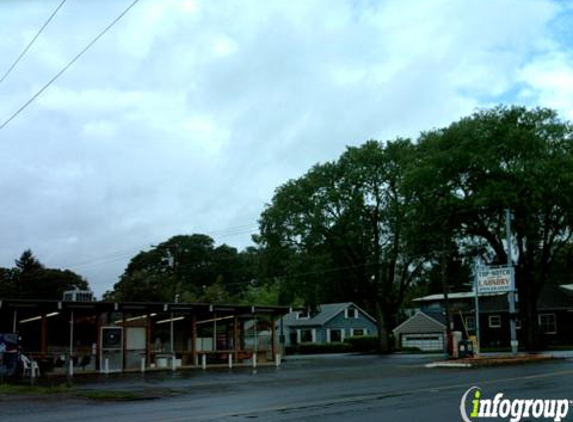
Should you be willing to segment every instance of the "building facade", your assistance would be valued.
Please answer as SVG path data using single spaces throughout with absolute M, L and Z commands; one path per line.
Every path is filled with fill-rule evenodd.
M 0 299 L 0 333 L 14 333 L 18 335 L 21 353 L 40 364 L 41 372 L 69 373 L 74 371 L 89 371 L 112 372 L 130 370 L 170 368 L 216 363 L 226 363 L 232 360 L 235 364 L 256 359 L 260 362 L 273 362 L 278 349 L 275 322 L 290 310 L 286 307 L 177 303 L 129 303 L 10 299 Z
M 548 348 L 555 346 L 573 345 L 573 285 L 546 285 L 542 290 L 537 302 L 537 313 L 538 335 L 541 346 Z M 479 297 L 479 332 L 480 344 L 482 348 L 504 348 L 510 346 L 510 317 L 507 293 L 498 293 Z M 476 300 L 473 292 L 463 292 L 448 294 L 452 329 L 461 332 L 466 337 L 477 336 L 476 311 Z M 414 299 L 418 311 L 432 316 L 445 325 L 444 294 L 436 294 Z M 517 295 L 516 322 L 518 343 L 523 344 L 525 335 L 522 320 L 519 316 L 519 295 Z M 417 334 L 430 334 L 425 327 L 419 327 Z M 413 317 L 403 323 L 410 326 Z
M 281 324 L 286 346 L 294 346 L 300 344 L 319 344 L 342 343 L 346 338 L 373 335 L 377 335 L 377 327 L 374 319 L 366 312 L 351 302 L 326 304 L 319 305 L 315 313 L 310 313 L 302 311 L 291 312 L 282 319 Z

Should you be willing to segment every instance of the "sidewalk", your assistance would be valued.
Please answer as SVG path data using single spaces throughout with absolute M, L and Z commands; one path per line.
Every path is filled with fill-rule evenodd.
M 517 365 L 559 359 L 573 359 L 573 351 L 545 351 L 532 353 L 524 352 L 513 355 L 507 352 L 503 353 L 482 353 L 471 358 L 465 358 L 437 361 L 425 365 L 426 368 L 462 368 L 483 367 L 500 366 Z

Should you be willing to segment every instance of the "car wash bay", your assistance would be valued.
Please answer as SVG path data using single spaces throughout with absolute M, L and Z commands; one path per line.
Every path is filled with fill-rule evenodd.
M 11 299 L 0 301 L 0 332 L 19 334 L 22 353 L 40 364 L 41 373 L 108 372 L 201 366 L 217 364 L 265 363 L 275 361 L 278 350 L 277 345 L 276 320 L 290 310 L 285 307 L 272 307 L 200 304 L 155 303 L 72 302 Z

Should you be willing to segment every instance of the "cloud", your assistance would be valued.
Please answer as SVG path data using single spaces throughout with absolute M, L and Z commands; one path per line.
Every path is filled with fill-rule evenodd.
M 523 67 L 519 76 L 519 81 L 524 84 L 524 88 L 520 90 L 520 98 L 525 101 L 538 104 L 558 110 L 563 118 L 573 120 L 573 58 L 561 52 L 554 52 L 554 53 L 539 57 L 534 61 Z
M 346 147 L 373 138 L 384 140 L 400 136 L 416 136 L 420 131 L 444 125 L 479 108 L 503 101 L 554 107 L 571 119 L 571 46 L 568 35 L 572 11 L 563 2 L 502 0 L 496 2 L 327 0 L 277 2 L 148 0 L 141 2 L 37 100 L 0 133 L 0 192 L 4 204 L 0 211 L 0 265 L 8 266 L 28 246 L 49 266 L 70 267 L 87 277 L 98 294 L 111 287 L 132 255 L 175 234 L 210 231 L 218 242 L 247 246 L 257 218 L 277 186 L 304 173 L 313 163 L 335 159 Z M 130 3 L 128 2 L 68 2 L 9 79 L 0 86 L 0 118 L 10 115 Z M 0 69 L 7 67 L 50 12 L 50 6 L 41 2 L 0 2 Z

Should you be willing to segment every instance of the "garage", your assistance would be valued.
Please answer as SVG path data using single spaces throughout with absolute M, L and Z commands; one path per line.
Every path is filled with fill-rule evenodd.
M 446 329 L 445 319 L 441 312 L 426 312 L 418 311 L 417 313 L 405 321 L 393 330 L 396 341 L 396 347 L 403 349 L 417 349 L 423 351 L 442 351 L 444 348 L 444 333 Z
M 416 348 L 422 351 L 442 351 L 444 346 L 443 334 L 403 334 L 401 338 L 401 349 L 407 349 Z

